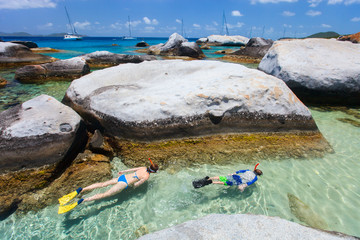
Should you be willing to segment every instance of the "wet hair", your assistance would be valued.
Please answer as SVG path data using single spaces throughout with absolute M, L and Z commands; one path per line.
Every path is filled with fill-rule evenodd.
M 255 169 L 254 172 L 257 176 L 260 176 L 264 173 L 259 169 Z
M 153 164 L 151 164 L 147 169 L 147 170 L 149 173 L 153 173 L 157 172 L 159 168 L 157 164 L 155 163 Z

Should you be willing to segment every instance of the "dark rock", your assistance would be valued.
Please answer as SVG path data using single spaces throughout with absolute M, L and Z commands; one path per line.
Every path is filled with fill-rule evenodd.
M 137 42 L 136 47 L 148 47 L 149 45 L 149 44 L 143 41 L 142 41 L 138 43 Z
M 261 38 L 251 38 L 247 44 L 246 44 L 245 48 L 241 48 L 241 49 L 231 54 L 235 55 L 239 55 L 246 56 L 250 57 L 257 58 L 261 61 L 261 58 L 263 58 L 272 45 L 273 43 L 273 41 L 269 39 L 268 40 Z
M 38 45 L 36 43 L 29 41 L 11 41 L 12 43 L 19 44 L 23 45 L 29 48 L 38 48 Z
M 338 40 L 343 41 L 349 41 L 353 43 L 359 43 L 360 41 L 360 32 L 357 32 L 359 33 L 344 36 L 340 36 L 338 39 Z
M 51 62 L 55 61 L 56 59 L 51 57 L 34 53 L 27 47 L 23 45 L 7 42 L 0 42 L 0 67 L 10 67 L 27 65 L 32 64 L 39 64 Z
M 60 60 L 52 63 L 48 63 L 39 65 L 31 65 L 25 66 L 15 71 L 15 79 L 16 79 L 23 83 L 35 83 L 48 81 L 65 80 L 72 80 L 80 77 L 90 72 L 90 69 L 83 58 L 79 57 L 69 59 L 65 60 Z
M 177 48 L 177 52 L 176 55 L 181 56 L 185 56 L 193 58 L 197 58 L 199 59 L 205 57 L 205 56 L 200 48 L 196 43 L 192 42 L 184 42 Z
M 111 146 L 105 141 L 103 136 L 101 132 L 97 129 L 94 133 L 92 137 L 90 138 L 89 147 L 90 150 L 95 153 L 104 154 L 104 155 L 112 157 L 113 153 L 113 150 Z

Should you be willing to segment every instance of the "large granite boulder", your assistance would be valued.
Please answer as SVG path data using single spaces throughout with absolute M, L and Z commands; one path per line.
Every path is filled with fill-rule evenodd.
M 334 240 L 343 240 L 341 239 L 355 240 L 359 238 L 336 232 L 330 232 L 311 228 L 292 222 L 276 217 L 272 217 L 260 215 L 240 214 L 236 215 L 214 214 L 196 220 L 192 220 L 169 228 L 140 237 L 139 240 L 163 240 L 167 239 L 178 240 L 207 239 L 250 239 L 248 240 L 257 239 L 303 239 Z
M 245 46 L 249 40 L 249 38 L 243 36 L 237 35 L 232 36 L 222 35 L 211 35 L 206 38 L 201 38 L 196 41 L 196 43 L 201 44 L 206 44 L 210 46 Z
M 144 62 L 139 64 L 126 64 L 94 72 L 72 82 L 66 93 L 63 101 L 77 111 L 92 127 L 103 130 L 106 135 L 122 140 L 149 142 L 160 140 L 185 139 L 199 137 L 230 134 L 308 132 L 317 136 L 316 145 L 311 147 L 320 153 L 324 145 L 318 142 L 323 138 L 319 134 L 317 127 L 309 111 L 290 90 L 283 81 L 257 70 L 249 69 L 240 65 L 215 61 L 191 61 L 169 60 Z M 212 150 L 225 153 L 215 146 L 224 147 L 223 143 L 227 141 L 220 137 L 216 140 L 216 144 L 207 142 L 207 146 L 214 145 Z M 133 147 L 142 145 L 132 145 L 133 148 L 119 147 L 124 155 L 127 148 L 130 154 L 140 154 L 141 149 L 135 150 Z M 226 152 L 240 151 L 241 147 L 230 144 L 232 140 L 228 139 Z M 247 145 L 242 141 L 242 146 L 249 146 L 258 152 L 255 142 L 256 137 L 251 137 L 252 144 Z M 195 146 L 185 141 L 180 144 L 169 144 L 169 146 Z M 165 151 L 161 151 L 161 145 L 158 149 L 153 143 L 154 149 L 159 150 L 158 155 L 164 156 Z M 235 138 L 235 142 L 241 144 L 241 138 Z M 173 156 L 180 156 L 172 149 Z M 183 153 L 192 151 L 186 148 Z M 298 143 L 304 141 L 297 139 Z M 139 155 L 138 159 L 144 157 Z
M 27 47 L 23 45 L 7 42 L 0 42 L 0 67 L 10 67 L 26 65 L 31 64 L 39 64 L 43 63 L 52 62 L 56 60 L 56 59 L 51 57 L 34 53 Z
M 15 79 L 16 79 L 23 83 L 36 83 L 50 81 L 57 81 L 72 80 L 80 77 L 90 72 L 90 68 L 83 57 L 75 57 L 74 58 L 63 60 L 59 60 L 55 62 L 51 63 L 47 63 L 39 65 L 28 65 L 23 67 L 16 70 L 15 75 Z
M 0 113 L 0 119 L 3 119 L 0 123 L 0 174 L 13 171 L 37 168 L 47 166 L 55 166 L 64 161 L 75 151 L 76 152 L 80 146 L 84 145 L 84 137 L 86 133 L 81 117 L 69 107 L 62 104 L 52 97 L 45 95 L 41 95 L 22 104 L 4 111 Z
M 174 56 L 187 57 L 200 59 L 204 57 L 206 57 L 205 56 L 199 46 L 195 43 L 188 42 L 188 40 L 176 33 L 175 33 L 170 36 L 168 40 L 165 44 L 161 44 L 150 46 L 147 52 L 148 54 L 153 55 L 170 56 Z
M 282 79 L 295 93 L 301 100 L 309 103 L 342 104 L 360 104 L 360 45 L 347 42 L 343 42 L 332 39 L 307 39 L 303 40 L 290 40 L 276 41 L 262 60 L 258 68 L 267 73 Z
M 125 63 L 141 63 L 139 62 L 147 61 L 156 60 L 156 56 L 142 55 L 135 55 L 117 54 L 106 51 L 97 51 L 95 52 L 83 55 L 82 56 L 85 60 L 88 65 L 92 68 L 101 68 L 114 66 Z

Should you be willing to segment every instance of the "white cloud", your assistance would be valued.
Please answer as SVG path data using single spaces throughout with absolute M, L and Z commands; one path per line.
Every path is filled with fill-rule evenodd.
M 5 0 L 0 0 L 0 9 L 20 9 L 39 8 L 55 8 L 57 4 L 54 1 L 50 0 Z
M 213 21 L 213 25 L 218 26 L 219 24 L 215 21 Z
M 350 20 L 353 22 L 359 22 L 360 21 L 360 17 L 355 17 Z
M 310 10 L 305 14 L 311 16 L 313 17 L 316 16 L 323 14 L 319 11 Z
M 283 23 L 283 27 L 286 28 L 292 28 L 292 25 L 284 24 Z
M 151 20 L 147 17 L 144 17 L 143 20 L 145 23 L 146 24 L 151 25 L 149 24 L 156 25 L 159 23 L 158 20 L 155 19 Z
M 321 27 L 326 28 L 331 28 L 333 26 L 326 24 L 322 24 Z
M 122 24 L 118 22 L 112 24 L 109 26 L 113 29 L 117 29 L 116 30 L 122 29 L 123 24 Z
M 241 22 L 237 22 L 237 24 L 235 25 L 227 24 L 227 27 L 230 29 L 236 28 L 240 28 L 245 25 L 245 24 Z
M 180 24 L 183 22 L 179 19 L 176 19 L 175 21 Z
M 193 27 L 198 28 L 202 27 L 198 24 L 195 24 L 194 22 Z
M 145 31 L 147 32 L 151 32 L 155 30 L 155 27 L 151 26 L 147 26 L 146 28 L 145 26 Z
M 331 5 L 335 4 L 339 4 L 344 3 L 346 5 L 350 5 L 356 3 L 360 3 L 360 0 L 328 0 L 328 4 L 332 4 Z
M 90 22 L 86 21 L 84 22 L 76 22 L 75 21 L 74 26 L 79 29 L 84 29 L 88 28 L 91 24 Z
M 43 25 L 38 26 L 39 29 L 45 29 L 52 28 L 53 27 L 53 23 L 49 23 L 51 22 L 47 23 Z
M 134 27 L 135 27 L 140 24 L 141 24 L 141 21 L 139 20 L 135 21 L 130 21 L 131 26 Z M 128 27 L 129 23 L 129 22 L 126 22 L 126 27 Z
M 295 16 L 295 13 L 294 12 L 286 11 L 285 11 L 281 14 L 284 16 L 288 17 Z
M 265 4 L 263 3 L 275 3 L 286 2 L 290 3 L 297 2 L 297 0 L 250 0 L 251 4 L 261 3 Z
M 308 0 L 308 3 L 310 3 L 310 7 L 316 7 L 324 0 Z
M 231 15 L 233 16 L 240 17 L 244 15 L 239 12 L 241 11 L 235 10 L 233 11 L 232 11 Z

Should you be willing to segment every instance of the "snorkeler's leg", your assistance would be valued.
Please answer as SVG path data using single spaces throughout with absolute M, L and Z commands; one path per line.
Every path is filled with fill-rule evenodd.
M 216 177 L 212 177 L 208 178 L 213 181 L 211 182 L 214 184 L 220 184 L 224 185 L 224 182 L 222 182 L 218 179 L 220 179 L 219 176 L 214 176 Z
M 103 193 L 97 194 L 91 197 L 87 198 L 84 199 L 84 202 L 98 200 L 104 198 L 109 197 L 116 194 L 120 192 L 127 187 L 127 184 L 123 182 L 117 182 L 116 184 L 107 191 Z
M 105 182 L 95 183 L 91 185 L 84 188 L 83 187 L 83 191 L 88 191 L 98 188 L 107 187 L 107 186 L 116 184 L 118 182 L 118 178 L 114 178 L 110 180 Z

